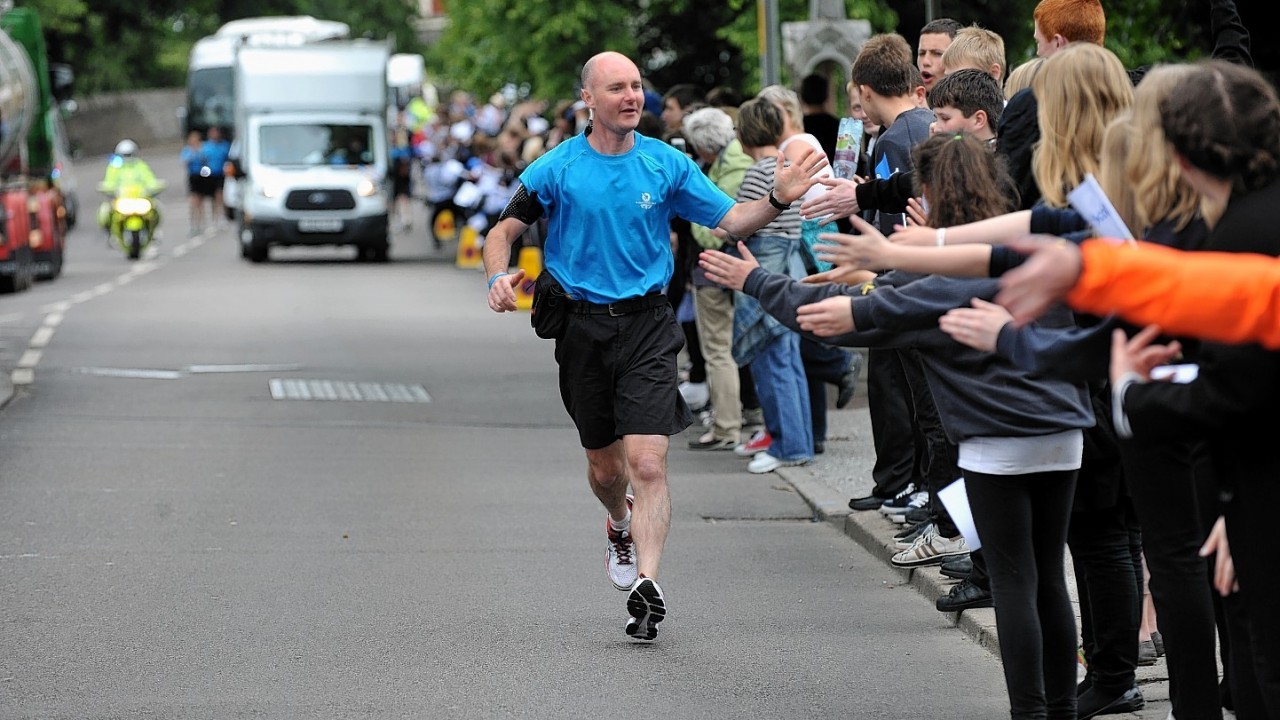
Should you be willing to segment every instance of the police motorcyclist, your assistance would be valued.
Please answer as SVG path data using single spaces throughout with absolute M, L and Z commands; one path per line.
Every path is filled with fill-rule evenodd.
M 138 145 L 130 139 L 124 139 L 117 144 L 114 154 L 108 164 L 104 178 L 99 189 L 113 196 L 117 194 L 122 187 L 139 187 L 147 197 L 159 190 L 162 186 L 147 163 L 138 156 Z
M 164 182 L 157 179 L 148 164 L 138 156 L 138 145 L 130 139 L 124 139 L 117 144 L 114 154 L 109 161 L 104 178 L 98 189 L 112 199 L 124 196 L 151 198 L 165 187 Z M 99 210 L 99 224 L 106 230 L 109 241 L 111 237 L 120 237 L 122 219 L 112 210 L 113 204 L 110 199 L 103 203 Z M 153 233 L 160 220 L 158 208 L 155 203 L 151 203 L 150 209 L 145 218 L 148 234 Z

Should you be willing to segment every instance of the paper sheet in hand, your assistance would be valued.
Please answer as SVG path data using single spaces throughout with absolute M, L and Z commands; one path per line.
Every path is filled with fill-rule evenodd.
M 1177 364 L 1173 365 L 1158 366 L 1152 369 L 1150 373 L 1151 380 L 1170 381 L 1176 384 L 1186 384 L 1194 381 L 1198 376 L 1198 364 Z
M 1090 224 L 1097 235 L 1104 238 L 1133 241 L 1134 237 L 1092 174 L 1086 174 L 1085 180 L 1075 189 L 1068 193 L 1068 198 L 1073 208 Z
M 968 501 L 965 480 L 961 478 L 938 491 L 938 496 L 942 501 L 953 522 L 960 531 L 967 543 L 971 552 L 979 549 L 981 545 L 974 523 L 972 514 Z

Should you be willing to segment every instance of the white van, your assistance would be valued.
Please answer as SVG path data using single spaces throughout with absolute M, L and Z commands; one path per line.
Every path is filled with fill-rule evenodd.
M 388 188 L 389 143 L 386 124 L 388 43 L 354 39 L 288 47 L 239 47 L 235 63 L 236 125 L 238 131 L 232 163 L 240 184 L 240 239 L 242 256 L 254 262 L 266 261 L 270 245 L 355 245 L 361 260 L 385 262 L 389 255 Z

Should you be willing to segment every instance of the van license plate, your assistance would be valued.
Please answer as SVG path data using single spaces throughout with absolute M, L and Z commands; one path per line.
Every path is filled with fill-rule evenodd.
M 332 233 L 341 232 L 343 228 L 343 220 L 339 219 L 317 218 L 300 219 L 298 223 L 298 228 L 300 232 L 324 233 Z

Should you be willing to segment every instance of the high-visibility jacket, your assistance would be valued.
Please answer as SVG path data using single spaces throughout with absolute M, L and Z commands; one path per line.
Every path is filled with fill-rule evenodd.
M 160 185 L 153 172 L 146 162 L 138 158 L 125 158 L 118 156 L 113 156 L 109 162 L 100 189 L 104 192 L 115 194 L 122 188 L 135 187 L 147 194 L 154 192 Z

